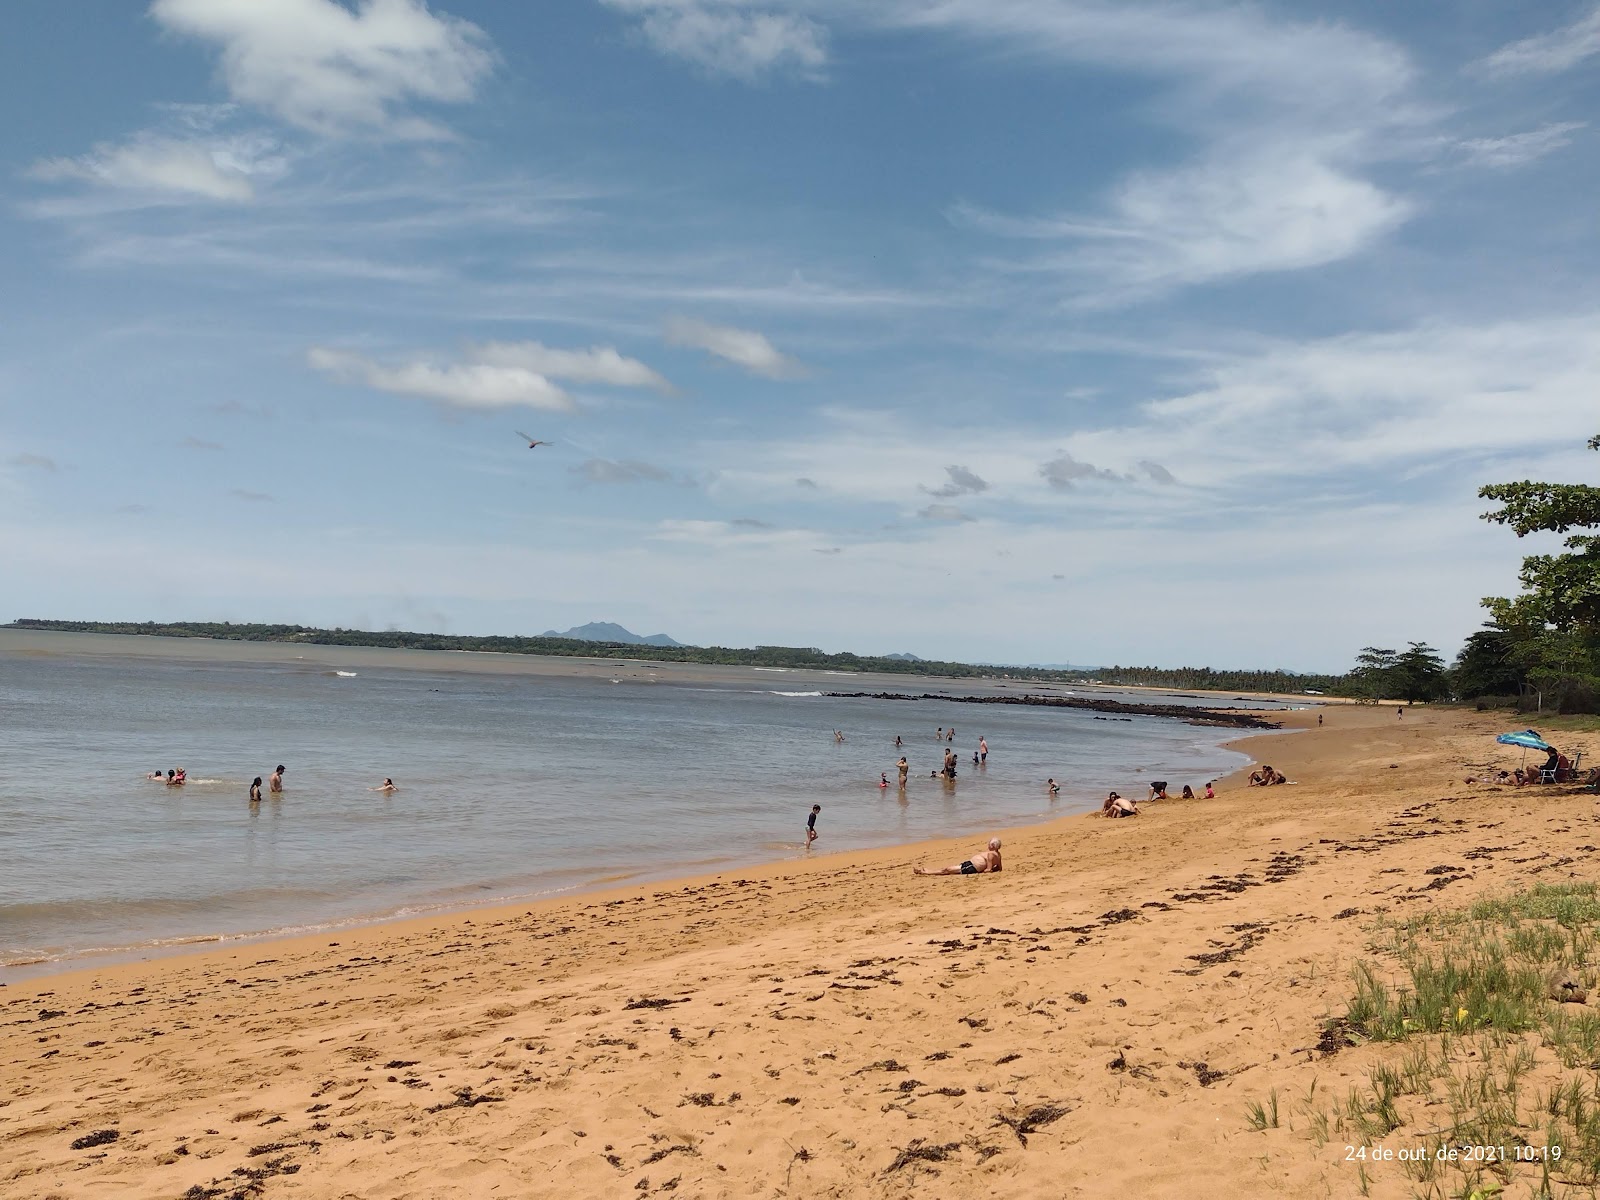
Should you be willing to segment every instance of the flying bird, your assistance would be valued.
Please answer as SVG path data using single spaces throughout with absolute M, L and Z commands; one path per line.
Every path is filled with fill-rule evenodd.
M 536 439 L 521 431 L 516 431 L 520 437 L 527 441 L 529 449 L 533 449 L 541 445 L 554 444 L 546 440 Z

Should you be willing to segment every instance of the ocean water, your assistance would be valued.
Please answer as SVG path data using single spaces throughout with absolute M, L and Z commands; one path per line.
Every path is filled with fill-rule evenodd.
M 805 856 L 805 816 L 820 802 L 818 853 L 988 831 L 1094 807 L 1109 787 L 1139 795 L 1150 778 L 1199 784 L 1248 761 L 1219 745 L 1237 733 L 1160 718 L 1104 721 L 1085 711 L 829 698 L 827 689 L 979 694 L 1018 684 L 304 646 L 0 631 L 0 975 L 51 969 L 111 952 L 154 951 L 195 940 L 317 930 L 360 922 Z M 934 727 L 955 724 L 961 769 L 954 786 L 927 777 L 943 758 Z M 248 783 L 285 763 L 286 791 L 249 805 Z M 897 734 L 905 740 L 912 778 L 904 796 L 894 787 Z M 169 789 L 144 775 L 184 766 L 190 783 Z M 985 769 L 969 763 L 980 733 L 991 748 Z M 371 791 L 389 775 L 402 789 L 391 796 Z M 1043 784 L 1052 775 L 1063 787 L 1052 803 Z

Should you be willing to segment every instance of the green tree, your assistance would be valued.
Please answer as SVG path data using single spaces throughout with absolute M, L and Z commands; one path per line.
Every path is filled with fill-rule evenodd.
M 1519 538 L 1542 532 L 1564 534 L 1565 553 L 1525 556 L 1518 575 L 1523 591 L 1513 598 L 1489 597 L 1483 601 L 1499 627 L 1512 634 L 1513 649 L 1508 658 L 1524 669 L 1528 684 L 1540 693 L 1542 704 L 1565 712 L 1592 711 L 1600 694 L 1600 546 L 1600 533 L 1576 531 L 1600 530 L 1600 487 L 1584 484 L 1559 484 L 1524 481 L 1484 486 L 1478 495 L 1502 506 L 1483 515 L 1485 520 L 1509 526 Z M 1588 441 L 1589 449 L 1600 451 L 1600 435 Z
M 1398 655 L 1392 674 L 1400 695 L 1409 702 L 1439 699 L 1447 694 L 1447 679 L 1444 660 L 1432 647 L 1420 642 L 1409 642 L 1407 650 Z
M 1357 695 L 1370 700 L 1376 700 L 1393 694 L 1396 670 L 1400 660 L 1396 650 L 1368 646 L 1357 655 L 1356 666 L 1351 673 L 1354 689 Z
M 1486 696 L 1518 696 L 1527 682 L 1526 666 L 1518 658 L 1518 639 L 1514 633 L 1491 623 L 1469 636 L 1456 658 L 1451 675 L 1452 691 L 1464 701 Z
M 1557 484 L 1524 481 L 1481 487 L 1479 497 L 1499 502 L 1501 507 L 1484 515 L 1484 519 L 1511 527 L 1519 538 L 1543 531 L 1569 535 L 1563 540 L 1567 553 L 1524 557 L 1519 577 L 1525 591 L 1515 598 L 1487 597 L 1484 602 L 1502 628 L 1533 626 L 1592 632 L 1600 631 L 1600 534 L 1571 532 L 1578 529 L 1600 529 L 1600 487 L 1583 484 Z M 1590 450 L 1600 450 L 1600 435 L 1587 442 Z

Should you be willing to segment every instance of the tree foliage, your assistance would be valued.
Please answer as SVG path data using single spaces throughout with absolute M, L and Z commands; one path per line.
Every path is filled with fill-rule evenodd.
M 1458 682 L 1478 687 L 1491 677 L 1498 683 L 1515 674 L 1519 692 L 1533 691 L 1540 705 L 1564 712 L 1594 711 L 1600 701 L 1600 533 L 1574 531 L 1600 530 L 1600 487 L 1584 484 L 1559 484 L 1524 481 L 1486 486 L 1478 494 L 1501 505 L 1483 518 L 1510 527 L 1519 538 L 1538 533 L 1564 534 L 1565 553 L 1525 556 L 1518 575 L 1523 590 L 1515 597 L 1487 597 L 1483 602 L 1494 617 L 1492 625 L 1470 639 L 1457 662 Z M 1599 435 L 1588 442 L 1590 450 L 1600 450 Z

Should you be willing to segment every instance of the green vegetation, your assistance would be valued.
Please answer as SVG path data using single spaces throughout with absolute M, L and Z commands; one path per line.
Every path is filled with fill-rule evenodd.
M 1381 929 L 1388 937 L 1378 948 L 1391 965 L 1358 964 L 1345 1014 L 1327 1023 L 1328 1038 L 1404 1043 L 1406 1054 L 1371 1066 L 1364 1086 L 1354 1087 L 1330 1109 L 1317 1103 L 1314 1090 L 1299 1107 L 1318 1146 L 1333 1140 L 1370 1145 L 1383 1139 L 1422 1151 L 1399 1164 L 1427 1197 L 1490 1195 L 1519 1182 L 1533 1195 L 1551 1195 L 1556 1185 L 1593 1196 L 1600 1183 L 1600 1015 L 1583 1004 L 1557 1000 L 1595 989 L 1600 948 L 1600 896 L 1594 883 L 1537 886 L 1508 896 L 1482 900 L 1463 910 L 1429 913 Z M 1256 1105 L 1248 1112 L 1251 1128 L 1264 1129 L 1268 1111 Z M 1490 1148 L 1494 1153 L 1469 1156 L 1452 1152 L 1461 1147 Z
M 1571 713 L 1600 711 L 1600 533 L 1573 531 L 1600 530 L 1600 486 L 1525 481 L 1484 486 L 1478 495 L 1501 505 L 1483 518 L 1510 527 L 1519 538 L 1538 533 L 1565 534 L 1565 553 L 1525 556 L 1520 570 L 1521 594 L 1511 598 L 1489 597 L 1483 601 L 1493 620 L 1467 642 L 1456 662 L 1456 693 L 1462 698 L 1514 698 L 1520 707 Z M 1588 442 L 1590 450 L 1600 450 L 1599 435 Z
M 19 619 L 14 627 L 56 631 L 380 647 L 400 649 L 446 650 L 707 664 L 794 668 L 941 677 L 987 677 L 1052 682 L 1085 682 L 1084 672 L 857 655 L 849 652 L 829 654 L 815 648 L 760 646 L 754 648 L 672 647 L 584 641 L 564 638 L 450 635 L 394 631 L 329 630 L 295 625 L 213 623 L 98 622 Z M 1338 677 L 1301 675 L 1280 671 L 1215 671 L 1208 668 L 1112 668 L 1092 673 L 1099 682 L 1185 689 L 1238 690 L 1292 693 L 1310 687 L 1331 688 Z

